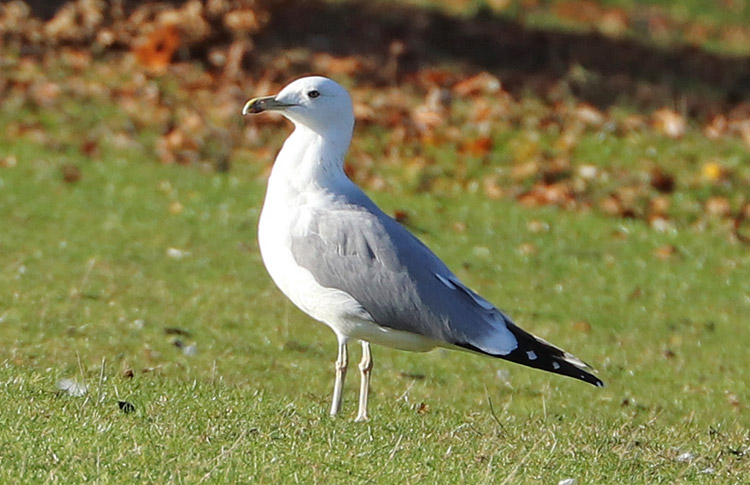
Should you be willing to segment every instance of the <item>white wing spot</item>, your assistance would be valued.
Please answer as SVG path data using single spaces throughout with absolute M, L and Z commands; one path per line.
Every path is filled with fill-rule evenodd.
M 553 362 L 552 365 L 554 370 L 557 370 L 561 368 L 559 367 L 561 367 L 559 363 L 555 362 Z
M 537 356 L 534 351 L 527 351 L 527 355 L 529 360 L 536 360 L 537 358 Z
M 444 285 L 453 290 L 457 288 L 453 283 L 444 277 L 439 274 L 435 273 L 435 275 Z

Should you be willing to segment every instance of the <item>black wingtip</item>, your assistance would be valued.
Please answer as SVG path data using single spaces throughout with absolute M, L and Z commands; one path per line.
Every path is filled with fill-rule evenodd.
M 500 357 L 520 364 L 581 380 L 597 387 L 604 387 L 604 382 L 593 374 L 593 368 L 573 355 L 527 332 L 510 322 L 506 322 L 508 328 L 514 335 L 518 342 L 518 347 L 508 355 Z
M 465 347 L 478 352 L 507 360 L 526 366 L 574 378 L 588 383 L 597 387 L 605 387 L 604 382 L 593 374 L 594 370 L 587 364 L 571 354 L 531 334 L 516 326 L 511 321 L 506 321 L 507 326 L 517 339 L 518 345 L 512 352 L 502 355 L 489 354 L 471 345 L 461 345 Z

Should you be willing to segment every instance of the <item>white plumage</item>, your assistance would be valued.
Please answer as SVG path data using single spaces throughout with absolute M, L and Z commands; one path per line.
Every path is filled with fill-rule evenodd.
M 344 173 L 343 164 L 352 136 L 354 120 L 351 98 L 342 86 L 325 77 L 306 77 L 290 83 L 278 95 L 252 99 L 244 105 L 243 114 L 277 110 L 295 124 L 294 131 L 285 142 L 274 163 L 259 223 L 259 243 L 264 264 L 279 289 L 301 310 L 332 328 L 338 339 L 339 349 L 331 415 L 339 414 L 347 364 L 347 341 L 354 339 L 362 341 L 361 382 L 358 421 L 367 419 L 369 380 L 372 363 L 369 342 L 405 350 L 426 351 L 438 346 L 474 351 L 580 379 L 601 387 L 601 381 L 588 372 L 589 367 L 573 356 L 522 330 L 492 304 L 465 286 L 425 245 L 377 207 Z

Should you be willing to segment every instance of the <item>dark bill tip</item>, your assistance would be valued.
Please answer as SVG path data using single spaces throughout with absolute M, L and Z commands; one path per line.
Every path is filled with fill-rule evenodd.
M 265 97 L 260 97 L 251 99 L 244 104 L 242 111 L 243 115 L 260 113 L 265 111 L 276 110 L 281 110 L 289 105 L 276 101 L 275 96 L 267 96 Z

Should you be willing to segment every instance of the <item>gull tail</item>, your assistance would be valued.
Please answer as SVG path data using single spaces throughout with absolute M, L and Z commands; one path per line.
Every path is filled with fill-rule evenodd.
M 511 331 L 518 341 L 518 347 L 506 355 L 498 355 L 496 356 L 519 364 L 578 379 L 599 387 L 604 387 L 604 383 L 598 378 L 592 374 L 594 370 L 587 364 L 571 354 L 520 328 L 506 319 L 507 328 Z

